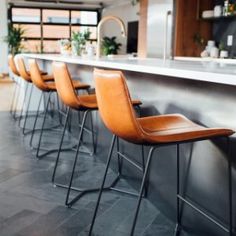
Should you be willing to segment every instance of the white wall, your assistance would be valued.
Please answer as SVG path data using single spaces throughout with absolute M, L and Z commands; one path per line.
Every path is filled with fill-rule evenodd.
M 102 16 L 113 15 L 121 18 L 124 22 L 127 30 L 127 23 L 131 21 L 135 21 L 139 20 L 139 16 L 138 13 L 139 9 L 139 5 L 137 4 L 136 6 L 132 6 L 131 3 L 123 3 L 123 4 L 112 6 L 103 10 Z M 126 52 L 127 38 L 122 37 L 121 35 L 121 31 L 119 26 L 116 22 L 110 21 L 104 23 L 102 30 L 102 37 L 106 36 L 110 37 L 115 36 L 117 37 L 117 42 L 122 43 L 122 46 L 120 52 L 119 50 L 119 54 L 126 54 Z
M 0 73 L 8 73 L 8 65 L 7 60 L 8 50 L 7 43 L 4 42 L 4 38 L 7 34 L 8 30 L 7 21 L 7 0 L 0 0 L 0 37 L 0 56 L 1 54 L 0 61 Z

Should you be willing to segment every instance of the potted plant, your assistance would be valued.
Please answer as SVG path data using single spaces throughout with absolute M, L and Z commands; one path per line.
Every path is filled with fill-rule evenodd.
M 102 43 L 102 48 L 103 54 L 107 56 L 108 55 L 114 54 L 116 55 L 120 49 L 120 48 L 122 45 L 121 43 L 117 43 L 116 41 L 116 37 L 115 36 L 113 37 L 104 37 Z
M 16 55 L 16 54 L 20 53 L 23 48 L 22 43 L 24 36 L 25 31 L 21 26 L 15 27 L 11 25 L 9 25 L 8 34 L 8 36 L 6 36 L 5 41 L 6 42 L 8 43 L 9 50 L 12 55 Z
M 71 52 L 71 42 L 67 39 L 62 39 L 60 40 L 59 41 L 60 49 L 60 53 L 63 55 L 69 55 Z
M 134 6 L 138 4 L 139 2 L 139 0 L 131 0 L 131 4 Z
M 86 42 L 89 40 L 91 33 L 88 28 L 85 32 L 72 32 L 71 44 L 72 48 L 72 54 L 76 56 L 77 56 L 81 55 L 83 50 L 85 47 Z

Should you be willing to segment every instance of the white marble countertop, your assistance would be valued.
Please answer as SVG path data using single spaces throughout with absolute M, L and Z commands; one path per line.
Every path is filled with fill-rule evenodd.
M 86 65 L 96 67 L 100 67 L 144 73 L 167 76 L 200 81 L 204 81 L 223 84 L 230 85 L 236 85 L 236 64 L 229 64 L 221 63 L 213 61 L 204 61 L 182 60 L 168 60 L 164 61 L 161 59 L 146 59 L 121 57 L 113 58 L 102 58 L 98 59 L 94 58 L 89 58 L 72 56 L 68 56 L 57 54 L 21 54 L 25 57 L 35 58 L 45 60 L 54 61 L 58 61 L 75 64 L 82 65 Z

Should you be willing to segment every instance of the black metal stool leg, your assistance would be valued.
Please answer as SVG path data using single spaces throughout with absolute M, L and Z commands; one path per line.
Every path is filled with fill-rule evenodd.
M 82 139 L 84 128 L 84 127 L 86 120 L 88 114 L 90 110 L 86 110 L 84 113 L 84 114 L 81 127 L 80 133 L 78 141 L 78 144 L 76 152 L 74 161 L 71 175 L 70 180 L 68 187 L 68 188 L 65 204 L 69 207 L 71 207 L 76 200 L 77 199 L 74 199 L 69 202 L 69 198 L 71 190 L 71 188 L 73 180 L 75 169 L 77 162 L 79 154 L 80 144 Z
M 30 140 L 29 144 L 31 148 L 32 146 L 32 144 L 35 131 L 38 118 L 39 114 L 40 107 L 42 102 L 43 96 L 43 92 L 41 92 L 40 99 L 39 101 L 37 110 L 35 118 L 33 127 Z
M 59 122 L 62 126 L 62 116 L 60 112 L 60 103 L 58 93 L 56 93 L 57 105 L 58 112 L 59 118 Z
M 130 236 L 133 236 L 134 234 L 136 224 L 138 215 L 139 213 L 140 206 L 142 198 L 145 185 L 148 174 L 151 161 L 154 150 L 158 147 L 152 147 L 149 152 L 149 153 L 146 165 L 145 170 L 143 177 L 141 186 L 138 199 L 137 205 L 134 218 L 131 230 Z
M 32 95 L 33 89 L 34 87 L 32 83 L 31 86 L 29 97 L 27 102 L 27 106 L 25 116 L 23 128 L 23 134 L 25 134 L 26 125 L 28 117 L 30 105 Z
M 179 144 L 177 144 L 177 167 L 176 172 L 177 170 L 177 177 L 176 175 L 177 180 L 176 193 L 176 202 L 177 206 L 176 213 L 176 225 L 174 235 L 177 236 L 179 235 L 181 223 L 180 206 L 180 201 L 179 196 L 180 192 L 180 188 L 179 171 L 180 166 L 179 153 L 180 155 L 179 150 Z
M 11 104 L 10 109 L 10 114 L 13 114 L 13 111 L 14 107 L 13 109 L 14 106 L 17 93 L 17 90 L 18 86 L 16 82 L 14 80 L 15 86 L 14 91 Z
M 95 152 L 96 154 L 96 148 L 95 139 L 94 135 L 95 135 L 94 131 L 93 120 L 93 115 L 94 114 L 90 113 L 90 118 L 91 128 L 91 132 L 92 140 L 93 150 L 90 155 L 92 156 Z
M 92 232 L 94 224 L 96 219 L 97 213 L 99 206 L 102 194 L 104 188 L 107 175 L 109 168 L 110 163 L 112 156 L 114 145 L 117 137 L 114 134 L 113 136 L 109 152 L 107 162 L 105 171 L 101 186 L 99 193 L 98 198 L 95 209 L 91 224 L 88 236 L 92 236 Z
M 230 139 L 231 138 L 227 137 L 227 141 L 228 157 L 228 176 L 229 198 L 229 236 L 232 236 L 233 234 L 233 222 L 232 217 L 233 219 L 232 210 L 232 163 L 231 154 Z
M 121 176 L 122 174 L 123 159 L 122 156 L 121 158 L 119 153 L 120 151 L 119 137 L 116 138 L 117 151 L 117 155 L 118 169 L 118 176 Z
M 54 184 L 56 172 L 58 164 L 61 151 L 63 142 L 66 129 L 68 121 L 69 113 L 70 113 L 70 109 L 68 106 L 66 113 L 65 123 L 64 126 L 62 136 L 60 142 L 58 151 L 56 160 L 53 172 L 52 179 L 52 183 Z
M 142 160 L 142 164 L 143 174 L 144 174 L 146 163 L 145 162 L 145 158 L 144 145 L 141 145 L 141 150 Z M 148 187 L 149 185 L 147 181 L 146 180 L 144 191 L 143 197 L 146 198 L 147 196 L 148 191 Z
M 29 84 L 27 81 L 26 86 L 26 88 L 24 97 L 22 105 L 20 114 L 18 124 L 20 127 L 21 120 L 23 115 L 24 107 L 24 106 L 26 99 L 28 91 Z
M 44 116 L 42 125 L 40 133 L 38 145 L 36 153 L 36 157 L 39 158 L 41 157 L 39 154 L 41 143 L 43 132 L 44 127 L 46 119 L 48 109 L 50 101 L 51 93 L 52 92 L 49 92 L 48 97 L 46 104 L 46 107 Z
M 20 86 L 19 87 L 17 91 L 16 101 L 14 102 L 14 106 L 15 108 L 13 114 L 13 119 L 15 119 L 16 121 L 17 117 L 17 110 L 19 102 L 19 99 L 21 91 L 21 87 L 20 83 L 16 86 Z

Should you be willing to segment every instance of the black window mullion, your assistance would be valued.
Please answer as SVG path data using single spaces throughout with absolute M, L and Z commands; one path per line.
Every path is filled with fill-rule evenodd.
M 100 20 L 101 16 L 101 12 L 98 10 L 88 10 L 90 11 L 96 12 L 97 14 L 97 20 L 96 24 L 88 24 L 72 23 L 72 11 L 81 11 L 79 12 L 85 11 L 89 11 L 84 9 L 79 10 L 81 9 L 76 10 L 74 9 L 64 9 L 68 11 L 69 11 L 69 26 L 68 24 L 58 23 L 46 23 L 44 24 L 43 19 L 43 10 L 51 10 L 51 8 L 33 7 L 26 7 L 30 9 L 36 9 L 40 10 L 40 22 L 23 22 L 13 21 L 13 8 L 27 8 L 24 6 L 20 7 L 21 6 L 14 6 L 10 5 L 9 7 L 8 14 L 9 23 L 11 24 L 32 25 L 39 25 L 40 27 L 40 37 L 24 37 L 25 40 L 40 40 L 40 45 L 41 51 L 43 51 L 44 43 L 44 41 L 51 40 L 49 41 L 54 41 L 61 40 L 58 38 L 51 38 L 45 37 L 44 39 L 44 34 L 43 29 L 44 25 L 51 25 L 60 26 L 64 25 L 64 26 L 68 25 L 69 29 L 69 39 L 71 39 L 72 28 L 73 26 L 90 27 L 96 27 L 97 29 L 97 26 Z M 97 41 L 97 37 L 96 39 L 90 39 L 89 41 L 94 42 L 92 41 Z
M 43 38 L 44 38 L 43 35 L 43 11 L 44 10 L 40 9 L 40 37 L 41 35 L 40 42 L 41 52 L 43 52 L 43 46 L 44 48 L 43 41 L 44 43 Z
M 71 29 L 72 24 L 71 19 L 71 10 L 69 10 L 69 36 L 71 40 L 72 27 Z

